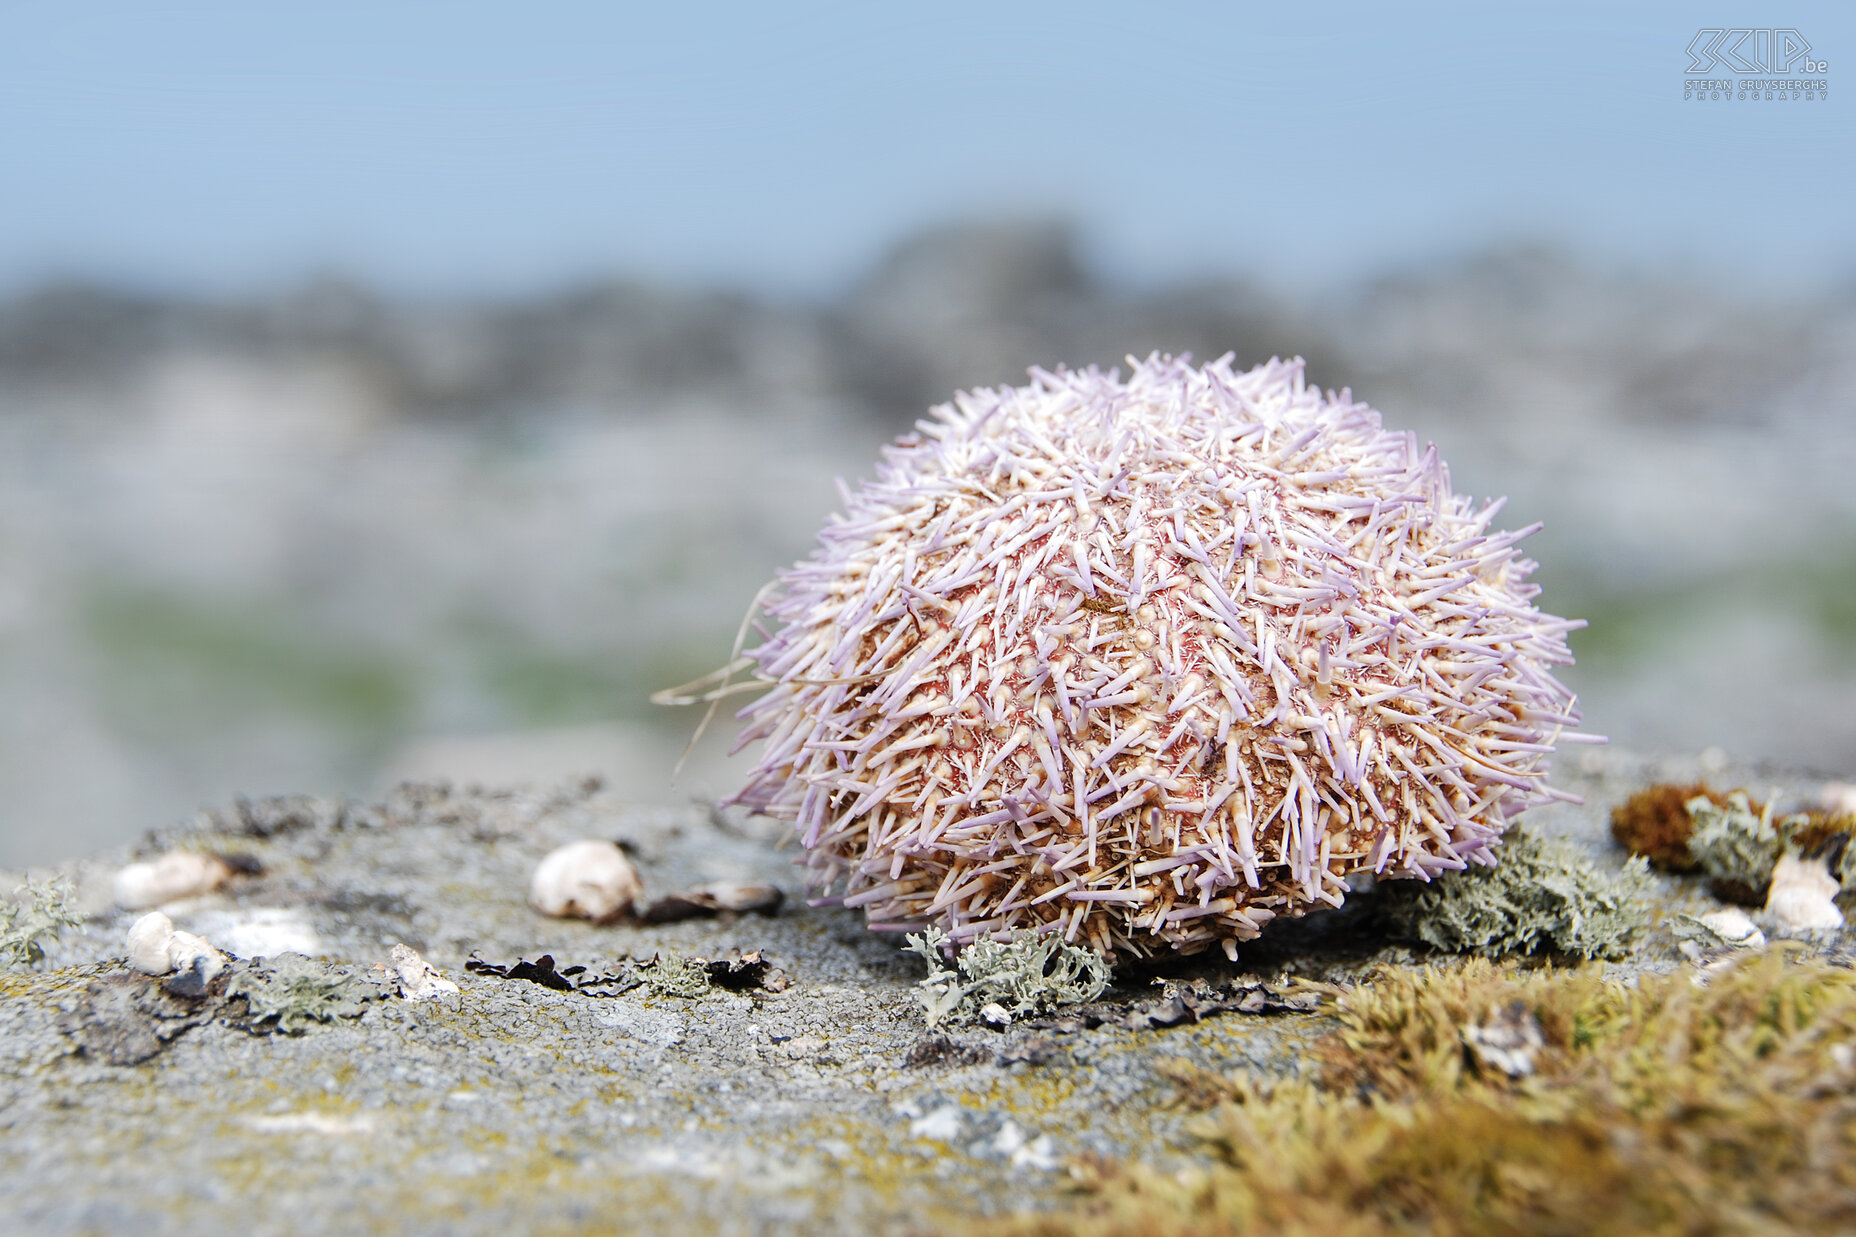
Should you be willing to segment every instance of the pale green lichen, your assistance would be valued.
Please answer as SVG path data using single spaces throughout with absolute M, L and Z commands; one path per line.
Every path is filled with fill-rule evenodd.
M 966 946 L 959 954 L 954 969 L 943 962 L 948 936 L 935 926 L 908 936 L 904 948 L 921 956 L 929 965 L 930 974 L 916 985 L 916 998 L 923 1004 L 929 1027 L 948 1020 L 975 1021 L 989 1005 L 998 1005 L 1010 1018 L 1044 1012 L 1057 1006 L 1095 1000 L 1107 986 L 1111 967 L 1096 951 L 1070 946 L 1053 934 L 1020 937 L 1010 941 L 978 940 Z
M 1768 884 L 1789 832 L 1810 822 L 1804 815 L 1789 816 L 1775 823 L 1770 799 L 1759 812 L 1754 810 L 1745 791 L 1734 791 L 1728 795 L 1728 805 L 1722 808 L 1705 796 L 1697 796 L 1685 805 L 1694 825 L 1687 845 L 1702 870 L 1715 879 L 1742 886 L 1750 892 L 1762 891 Z
M 706 996 L 710 990 L 710 980 L 707 968 L 698 960 L 673 956 L 668 958 L 656 958 L 635 967 L 633 972 L 652 995 L 695 1000 Z
M 1429 883 L 1389 882 L 1381 885 L 1377 913 L 1392 935 L 1424 943 L 1443 951 L 1493 957 L 1546 950 L 1585 959 L 1621 957 L 1630 938 L 1646 920 L 1645 899 L 1652 885 L 1645 858 L 1633 858 L 1618 872 L 1604 872 L 1568 841 L 1539 839 L 1512 831 L 1497 853 L 1494 867 L 1479 866 L 1437 877 Z
M 296 954 L 285 953 L 270 959 L 261 959 L 235 972 L 226 989 L 227 998 L 243 997 L 249 1004 L 244 1026 L 255 1033 L 279 1032 L 295 1036 L 317 1024 L 361 1016 L 366 1002 L 380 995 L 377 988 L 340 970 Z
M 29 878 L 13 891 L 12 899 L 0 903 L 0 965 L 9 969 L 33 965 L 44 959 L 46 945 L 57 938 L 65 928 L 77 926 L 82 920 L 69 909 L 74 890 L 70 881 L 62 877 L 54 877 L 42 882 Z

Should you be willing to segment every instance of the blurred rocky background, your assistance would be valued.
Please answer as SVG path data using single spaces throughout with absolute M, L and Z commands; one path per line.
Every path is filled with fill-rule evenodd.
M 1548 610 L 1590 619 L 1566 676 L 1582 696 L 1589 728 L 1639 749 L 1707 748 L 1848 775 L 1856 761 L 1856 293 L 1779 302 L 1588 263 L 1549 248 L 1508 247 L 1394 271 L 1305 298 L 1233 280 L 1134 287 L 1101 274 L 1060 222 L 951 225 L 905 238 L 840 295 L 812 302 L 610 279 L 526 297 L 409 300 L 331 278 L 264 299 L 220 300 L 73 284 L 42 286 L 0 306 L 0 866 L 38 862 L 112 843 L 238 793 L 374 791 L 404 775 L 488 782 L 603 771 L 633 798 L 666 802 L 733 789 L 718 735 L 674 786 L 668 772 L 695 718 L 651 707 L 647 694 L 722 664 L 743 610 L 765 579 L 798 557 L 882 444 L 959 387 L 1022 381 L 1027 365 L 1114 365 L 1131 352 L 1307 356 L 1314 381 L 1353 391 L 1440 448 L 1461 491 L 1509 497 L 1504 524 L 1545 523 L 1530 545 Z

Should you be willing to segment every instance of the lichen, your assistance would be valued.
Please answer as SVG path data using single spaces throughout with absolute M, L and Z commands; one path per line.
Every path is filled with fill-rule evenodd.
M 74 891 L 71 881 L 62 877 L 53 877 L 43 881 L 28 879 L 14 890 L 11 899 L 0 903 L 0 965 L 8 969 L 33 965 L 43 960 L 46 945 L 57 938 L 65 928 L 76 926 L 82 921 L 69 907 Z
M 1773 804 L 1754 805 L 1744 791 L 1729 792 L 1725 806 L 1699 795 L 1686 805 L 1695 825 L 1688 844 L 1701 870 L 1713 878 L 1716 892 L 1725 899 L 1756 906 L 1765 904 L 1765 892 L 1789 832 L 1809 822 L 1804 815 L 1789 816 L 1775 823 Z
M 1645 919 L 1644 900 L 1650 889 L 1647 859 L 1633 858 L 1618 872 L 1604 872 L 1568 841 L 1539 839 L 1522 832 L 1512 832 L 1499 850 L 1495 864 L 1443 875 L 1428 883 L 1383 882 L 1376 911 L 1390 934 L 1448 952 L 1497 956 L 1548 951 L 1585 959 L 1620 956 Z
M 240 1024 L 257 1035 L 277 1032 L 296 1036 L 313 1026 L 362 1015 L 366 1002 L 379 996 L 378 988 L 343 971 L 296 954 L 285 954 L 269 959 L 259 959 L 236 970 L 226 987 L 227 998 L 244 998 L 248 1009 Z
M 660 997 L 673 997 L 695 1000 L 708 995 L 710 991 L 710 974 L 705 964 L 697 959 L 672 956 L 667 958 L 656 958 L 636 966 L 632 972 L 651 994 Z
M 907 936 L 905 948 L 926 960 L 930 973 L 914 987 L 930 1028 L 946 1021 L 977 1021 L 988 1005 L 998 1005 L 1010 1019 L 1045 1012 L 1058 1006 L 1095 1000 L 1107 986 L 1111 968 L 1096 952 L 1068 945 L 1053 934 L 1020 937 L 1010 941 L 979 939 L 962 950 L 951 969 L 943 959 L 949 936 L 934 926 L 922 933 Z

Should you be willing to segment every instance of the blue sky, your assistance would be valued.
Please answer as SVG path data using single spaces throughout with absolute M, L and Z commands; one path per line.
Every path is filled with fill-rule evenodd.
M 308 6 L 8 4 L 0 13 L 0 293 L 63 274 L 214 292 L 269 286 L 334 269 L 410 292 L 523 290 L 611 272 L 811 296 L 840 286 L 904 230 L 945 219 L 1030 214 L 1072 218 L 1105 269 L 1136 283 L 1233 273 L 1317 285 L 1517 236 L 1558 242 L 1602 262 L 1682 270 L 1756 293 L 1844 283 L 1856 272 L 1856 133 L 1845 92 L 1856 86 L 1856 6 L 1810 3 L 1410 6 L 1017 4 L 722 6 L 345 4 Z M 1826 102 L 1698 104 L 1681 100 L 1687 46 L 1702 25 L 1796 27 L 1842 86 Z

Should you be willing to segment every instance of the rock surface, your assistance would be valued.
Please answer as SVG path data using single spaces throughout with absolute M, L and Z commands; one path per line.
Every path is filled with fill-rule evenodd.
M 1297 1070 L 1304 1046 L 1331 1025 L 1318 1003 L 1319 983 L 1346 983 L 1415 955 L 1369 935 L 1370 893 L 1338 912 L 1274 927 L 1230 965 L 1218 953 L 1120 973 L 1103 1000 L 1015 1026 L 928 1029 L 912 988 L 923 966 L 850 912 L 806 907 L 778 825 L 705 808 L 638 808 L 588 782 L 547 794 L 407 785 L 373 808 L 311 798 L 244 803 L 148 841 L 135 858 L 181 849 L 237 857 L 246 873 L 211 895 L 163 907 L 177 927 L 216 939 L 251 923 L 297 925 L 320 943 L 316 967 L 235 961 L 197 997 L 124 967 L 124 932 L 136 916 L 106 902 L 120 853 L 70 866 L 90 917 L 51 945 L 40 968 L 0 975 L 0 1217 L 11 1234 L 180 1233 L 713 1231 L 855 1233 L 949 1229 L 972 1217 L 1058 1203 L 1071 1156 L 1190 1154 L 1163 1060 L 1276 1076 Z M 773 882 L 789 894 L 779 912 L 603 926 L 543 917 L 525 905 L 529 878 L 540 858 L 565 841 L 609 837 L 628 847 L 651 899 L 716 880 Z M 1535 812 L 1532 829 L 1575 839 L 1608 866 L 1622 863 L 1604 826 L 1609 806 L 1653 779 L 1695 780 L 1808 796 L 1817 782 L 1801 775 L 1596 750 L 1566 758 L 1557 782 L 1588 801 Z M 401 998 L 393 948 L 411 946 L 461 990 L 416 1002 Z M 1675 936 L 1658 920 L 1619 971 L 1682 966 Z M 1714 906 L 1698 879 L 1658 878 L 1659 913 L 1704 913 Z M 279 995 L 286 983 L 322 985 L 300 1008 Z M 526 960 L 515 976 L 465 968 L 473 956 L 503 969 Z M 673 969 L 687 958 L 736 963 L 702 972 Z

